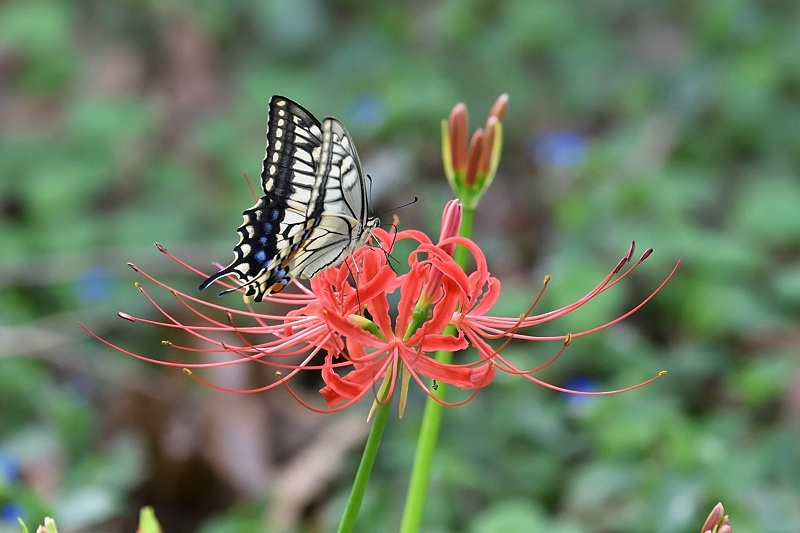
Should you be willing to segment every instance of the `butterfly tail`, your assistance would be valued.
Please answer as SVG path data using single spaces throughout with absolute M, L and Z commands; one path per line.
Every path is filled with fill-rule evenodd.
M 235 276 L 238 282 L 235 286 L 224 290 L 218 293 L 219 296 L 242 289 L 246 290 L 244 295 L 253 297 L 254 301 L 259 302 L 266 296 L 280 292 L 292 280 L 286 269 L 269 270 L 254 278 L 250 278 L 244 277 L 237 267 L 239 263 L 237 258 L 232 264 L 207 278 L 200 284 L 199 290 L 203 290 L 213 283 L 227 276 Z
M 199 290 L 203 290 L 216 281 L 224 277 L 234 275 L 238 277 L 238 272 L 233 269 L 233 265 L 229 265 L 229 266 L 221 270 L 205 279 L 199 286 Z M 220 296 L 227 293 L 232 292 L 244 286 L 242 285 L 224 290 L 219 293 Z

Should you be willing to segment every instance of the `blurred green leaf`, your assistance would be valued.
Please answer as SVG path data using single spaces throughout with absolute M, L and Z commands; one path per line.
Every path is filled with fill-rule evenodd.
M 137 533 L 161 533 L 162 530 L 152 507 L 146 506 L 141 509 L 140 513 L 138 529 Z
M 800 212 L 797 208 L 800 203 L 800 185 L 794 177 L 759 175 L 744 183 L 740 201 L 733 214 L 734 229 L 750 236 L 756 241 L 772 246 L 786 246 L 800 244 Z
M 758 359 L 743 367 L 732 376 L 732 387 L 752 409 L 760 409 L 768 406 L 770 402 L 778 401 L 782 398 L 794 381 L 794 372 L 798 366 L 793 352 L 765 352 Z
M 469 531 L 475 532 L 500 533 L 511 531 L 544 531 L 562 533 L 580 533 L 588 530 L 575 525 L 556 522 L 547 518 L 544 513 L 529 501 L 504 501 L 493 506 L 480 513 L 471 524 Z
M 55 521 L 51 518 L 45 518 L 44 523 L 45 529 L 47 533 L 57 533 L 57 529 Z
M 59 88 L 69 79 L 74 67 L 72 54 L 75 49 L 74 16 L 74 4 L 56 1 L 43 0 L 34 2 L 7 2 L 0 6 L 0 48 L 18 53 L 23 59 L 23 64 L 11 78 L 20 88 L 37 94 L 52 91 Z

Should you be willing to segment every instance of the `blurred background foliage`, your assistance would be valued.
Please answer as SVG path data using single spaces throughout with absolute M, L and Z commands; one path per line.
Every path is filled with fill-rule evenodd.
M 128 349 L 163 358 L 162 331 L 121 321 L 116 310 L 154 317 L 125 262 L 132 261 L 180 289 L 194 291 L 198 281 L 152 248 L 155 239 L 201 269 L 230 259 L 241 211 L 253 202 L 242 175 L 259 176 L 268 99 L 275 92 L 296 100 L 321 117 L 335 115 L 349 127 L 372 181 L 373 208 L 377 213 L 419 196 L 419 202 L 399 211 L 401 227 L 437 232 L 439 212 L 450 194 L 441 169 L 439 124 L 456 102 L 465 101 L 478 125 L 497 95 L 508 91 L 511 101 L 499 174 L 477 212 L 475 236 L 505 288 L 497 313 L 518 314 L 531 302 L 545 273 L 554 276 L 543 304 L 560 307 L 593 287 L 634 241 L 656 251 L 636 275 L 586 309 L 541 330 L 542 334 L 581 331 L 617 316 L 649 294 L 681 255 L 685 262 L 667 288 L 635 316 L 610 330 L 577 340 L 542 377 L 556 384 L 601 390 L 631 385 L 667 368 L 669 376 L 633 393 L 594 399 L 561 395 L 503 375 L 466 407 L 448 410 L 429 500 L 425 531 L 694 532 L 719 499 L 740 531 L 786 532 L 800 525 L 800 329 L 800 7 L 793 0 L 674 2 L 480 0 L 425 2 L 203 0 L 196 2 L 9 0 L 0 5 L 0 519 L 0 531 L 17 531 L 16 515 L 33 524 L 55 515 L 61 531 L 134 531 L 140 506 L 152 504 L 166 531 L 239 532 L 261 530 L 333 531 L 338 521 L 365 437 L 367 404 L 327 417 L 306 412 L 281 391 L 244 397 L 207 390 L 179 373 L 132 360 L 92 340 L 76 325 L 79 320 Z M 361 531 L 391 531 L 398 525 L 424 397 L 417 392 L 402 420 L 391 421 L 361 515 Z M 529 368 L 546 360 L 559 346 L 543 344 L 510 347 L 507 353 Z M 250 369 L 221 379 L 239 386 L 256 379 Z

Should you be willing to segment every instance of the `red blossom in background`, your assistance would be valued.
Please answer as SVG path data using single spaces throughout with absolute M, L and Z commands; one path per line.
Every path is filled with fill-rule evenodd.
M 129 265 L 155 285 L 169 291 L 197 320 L 192 324 L 181 322 L 155 301 L 137 282 L 137 287 L 163 316 L 159 321 L 118 313 L 127 320 L 179 330 L 196 338 L 204 347 L 186 346 L 164 341 L 171 349 L 191 353 L 227 354 L 227 360 L 208 362 L 171 362 L 135 354 L 90 333 L 103 342 L 124 353 L 154 363 L 186 369 L 195 379 L 220 390 L 230 390 L 205 382 L 192 371 L 246 363 L 260 363 L 275 369 L 278 380 L 257 388 L 235 392 L 258 392 L 284 385 L 305 406 L 318 411 L 342 410 L 365 397 L 391 397 L 400 377 L 402 413 L 408 382 L 412 379 L 430 396 L 436 399 L 425 380 L 450 384 L 473 393 L 458 405 L 470 400 L 478 390 L 492 382 L 497 370 L 517 375 L 555 390 L 585 394 L 606 394 L 620 391 L 590 392 L 571 391 L 542 381 L 533 375 L 559 357 L 572 339 L 602 330 L 630 316 L 660 291 L 675 270 L 639 305 L 609 322 L 581 332 L 549 337 L 531 335 L 529 329 L 574 311 L 619 282 L 651 254 L 649 250 L 633 263 L 633 246 L 601 282 L 578 301 L 546 313 L 532 315 L 549 277 L 529 309 L 515 318 L 488 315 L 500 293 L 500 280 L 490 275 L 484 254 L 473 241 L 457 236 L 462 206 L 453 200 L 445 209 L 442 235 L 436 245 L 422 232 L 407 230 L 391 235 L 379 228 L 372 233 L 377 245 L 362 247 L 340 267 L 329 268 L 312 278 L 308 287 L 295 281 L 299 294 L 278 293 L 264 299 L 288 309 L 285 313 L 272 315 L 258 312 L 249 304 L 242 310 L 217 305 L 171 288 L 135 266 Z M 529 369 L 518 368 L 501 354 L 510 341 L 561 341 L 562 348 L 545 363 Z M 301 371 L 320 372 L 325 386 L 320 390 L 328 409 L 311 407 L 294 393 L 287 382 Z M 408 258 L 408 273 L 398 274 L 388 264 L 388 252 L 394 242 L 409 240 L 417 245 Z M 464 246 L 472 256 L 476 268 L 468 274 L 451 257 L 456 245 Z M 444 363 L 433 359 L 437 350 L 457 352 L 457 363 Z M 159 245 L 158 249 L 200 277 L 207 274 L 188 265 Z M 399 292 L 399 303 L 393 308 L 389 296 Z M 623 390 L 629 390 L 653 381 L 656 377 Z M 444 333 L 447 326 L 455 327 L 455 334 Z

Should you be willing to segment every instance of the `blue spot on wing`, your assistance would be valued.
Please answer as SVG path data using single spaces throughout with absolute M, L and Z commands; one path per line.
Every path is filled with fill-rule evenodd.
M 254 258 L 261 266 L 265 266 L 267 263 L 267 258 L 266 253 L 262 250 L 260 250 L 254 254 Z

